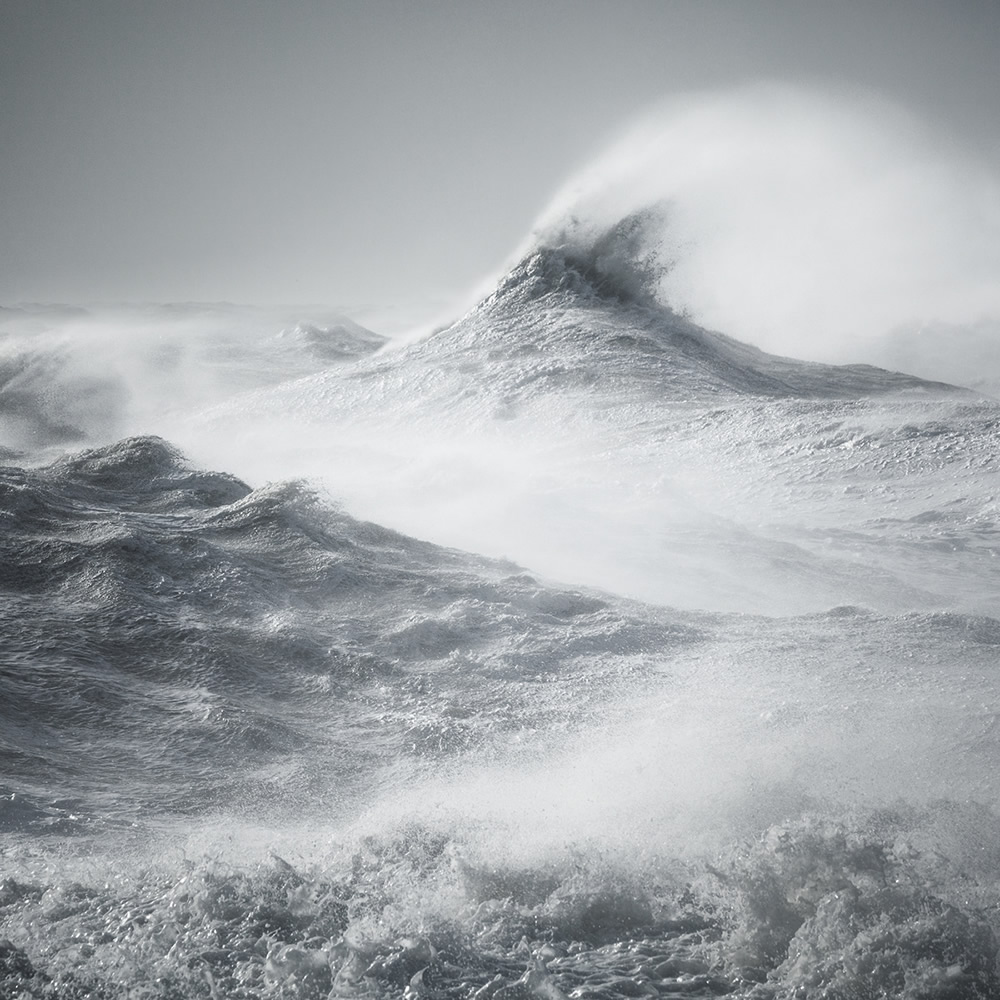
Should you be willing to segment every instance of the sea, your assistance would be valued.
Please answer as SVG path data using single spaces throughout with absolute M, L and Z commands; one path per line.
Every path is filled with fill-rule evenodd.
M 317 1000 L 336 997 L 519 1000 L 734 997 L 743 1000 L 985 1000 L 1000 997 L 1000 403 L 984 391 L 884 369 L 782 359 L 698 325 L 657 297 L 646 268 L 628 256 L 630 224 L 589 242 L 538 241 L 471 310 L 434 330 L 389 340 L 336 313 L 207 305 L 4 308 L 0 328 L 0 996 L 14 1000 Z

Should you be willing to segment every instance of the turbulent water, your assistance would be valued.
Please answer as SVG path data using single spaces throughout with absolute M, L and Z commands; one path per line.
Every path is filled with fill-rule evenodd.
M 339 317 L 289 323 L 228 307 L 98 313 L 8 310 L 1 317 L 0 617 L 0 996 L 16 998 L 478 997 L 487 1000 L 680 996 L 764 998 L 988 998 L 1000 996 L 1000 722 L 1000 571 L 1000 404 L 966 390 L 865 366 L 836 367 L 777 358 L 695 325 L 655 300 L 642 264 L 621 253 L 621 230 L 589 246 L 540 244 L 461 320 L 418 340 L 392 344 Z

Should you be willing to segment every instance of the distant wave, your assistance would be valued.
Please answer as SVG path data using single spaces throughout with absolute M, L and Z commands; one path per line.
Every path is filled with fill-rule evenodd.
M 379 349 L 387 340 L 344 317 L 328 316 L 291 321 L 280 311 L 225 305 L 172 304 L 159 306 L 107 307 L 88 311 L 61 306 L 36 306 L 29 309 L 0 309 L 0 445 L 13 454 L 53 456 L 61 449 L 107 443 L 124 435 L 164 429 L 153 425 L 251 389 L 268 386 L 362 357 Z

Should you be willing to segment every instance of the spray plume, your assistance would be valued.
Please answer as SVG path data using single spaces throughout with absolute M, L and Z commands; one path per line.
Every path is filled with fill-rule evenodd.
M 880 337 L 910 322 L 977 323 L 1000 312 L 1000 180 L 990 170 L 959 152 L 904 110 L 870 94 L 807 90 L 779 84 L 754 84 L 736 90 L 688 95 L 662 103 L 632 123 L 607 149 L 565 185 L 539 219 L 532 240 L 540 245 L 579 245 L 599 241 L 622 220 L 657 206 L 662 225 L 657 249 L 663 266 L 656 283 L 660 297 L 698 322 L 773 352 L 819 360 L 858 360 Z

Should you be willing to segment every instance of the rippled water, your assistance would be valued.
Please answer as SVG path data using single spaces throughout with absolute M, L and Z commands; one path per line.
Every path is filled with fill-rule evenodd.
M 0 993 L 12 997 L 511 997 L 984 998 L 1000 996 L 997 962 L 1000 850 L 998 835 L 998 403 L 961 390 L 863 366 L 837 368 L 773 358 L 678 318 L 597 256 L 547 249 L 527 258 L 468 316 L 423 340 L 389 347 L 354 325 L 297 325 L 276 336 L 231 313 L 155 325 L 158 348 L 141 332 L 94 378 L 98 320 L 69 338 L 63 318 L 5 320 L 0 487 Z M 211 379 L 189 380 L 212 357 Z

